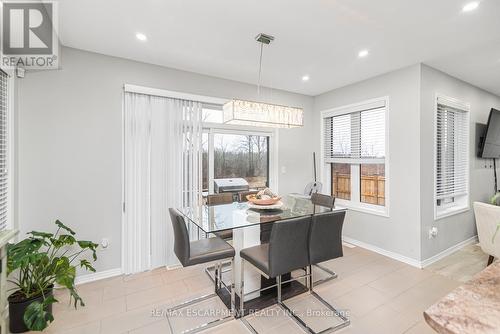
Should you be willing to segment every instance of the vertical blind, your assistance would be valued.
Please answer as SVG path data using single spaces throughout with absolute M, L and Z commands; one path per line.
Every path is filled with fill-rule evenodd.
M 437 107 L 436 136 L 436 195 L 437 205 L 453 202 L 457 196 L 468 195 L 468 171 L 469 165 L 468 144 L 469 136 L 468 113 L 468 107 L 464 106 L 452 105 L 443 99 L 438 99 Z
M 8 137 L 8 95 L 8 78 L 7 74 L 0 70 L 0 231 L 7 227 L 8 192 L 8 166 L 7 155 L 8 145 L 7 141 Z
M 342 110 L 340 115 L 325 117 L 324 122 L 324 154 L 326 162 L 336 162 L 355 159 L 363 160 L 364 163 L 378 163 L 383 162 L 385 155 L 385 118 L 386 110 L 385 101 L 379 101 L 351 109 L 346 109 L 344 114 Z

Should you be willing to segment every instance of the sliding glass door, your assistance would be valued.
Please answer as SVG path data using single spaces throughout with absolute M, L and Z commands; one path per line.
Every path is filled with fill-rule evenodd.
M 203 138 L 203 192 L 213 193 L 213 180 L 227 178 L 242 178 L 247 181 L 251 189 L 260 189 L 272 186 L 271 165 L 273 163 L 272 153 L 273 133 L 269 132 L 260 132 L 240 130 L 226 130 L 218 128 L 206 128 Z

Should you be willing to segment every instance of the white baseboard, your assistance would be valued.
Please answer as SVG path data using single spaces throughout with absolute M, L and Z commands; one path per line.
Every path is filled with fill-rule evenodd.
M 388 257 L 396 260 L 410 265 L 418 268 L 422 268 L 420 261 L 412 258 L 407 257 L 397 253 L 383 249 L 377 246 L 376 246 L 344 236 L 343 239 L 346 242 L 360 247 L 374 252 Z
M 176 265 L 166 266 L 167 271 L 168 270 L 172 270 L 179 269 L 183 267 L 181 264 L 174 264 Z
M 421 261 L 421 265 L 423 268 L 428 266 L 444 258 L 445 257 L 450 255 L 463 248 L 464 247 L 478 242 L 478 237 L 474 236 L 459 243 L 433 256 L 427 259 Z
M 343 237 L 343 241 L 391 258 L 404 263 L 408 264 L 417 268 L 423 268 L 446 257 L 468 245 L 478 242 L 477 236 L 474 236 L 455 245 L 425 260 L 421 261 L 411 258 L 402 255 L 391 251 L 386 250 L 376 246 L 360 241 L 347 237 Z
M 99 280 L 113 277 L 118 276 L 122 274 L 122 269 L 120 268 L 114 268 L 116 269 L 112 269 L 93 273 L 79 276 L 76 277 L 75 282 L 76 285 L 87 283 Z

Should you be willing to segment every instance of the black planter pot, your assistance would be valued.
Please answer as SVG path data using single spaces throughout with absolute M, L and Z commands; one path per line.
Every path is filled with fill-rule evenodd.
M 32 303 L 36 301 L 43 302 L 43 295 L 36 296 L 28 299 L 19 299 L 19 296 L 17 292 L 15 292 L 8 297 L 9 305 L 9 329 L 11 333 L 23 333 L 29 331 L 29 330 L 25 324 L 23 319 L 26 308 Z M 53 287 L 50 287 L 45 293 L 46 297 L 53 295 Z M 52 315 L 52 304 L 49 304 L 44 310 Z

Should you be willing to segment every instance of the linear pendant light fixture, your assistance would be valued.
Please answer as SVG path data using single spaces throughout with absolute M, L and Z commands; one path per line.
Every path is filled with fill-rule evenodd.
M 261 102 L 252 101 L 237 99 L 233 99 L 223 105 L 223 121 L 227 124 L 243 125 L 267 127 L 286 128 L 303 127 L 303 110 L 302 108 L 279 105 Z M 262 62 L 263 48 L 264 44 L 268 45 L 274 40 L 273 36 L 267 35 L 262 33 L 255 37 L 260 44 L 259 76 L 257 88 L 258 99 L 260 99 L 260 90 L 262 66 Z

